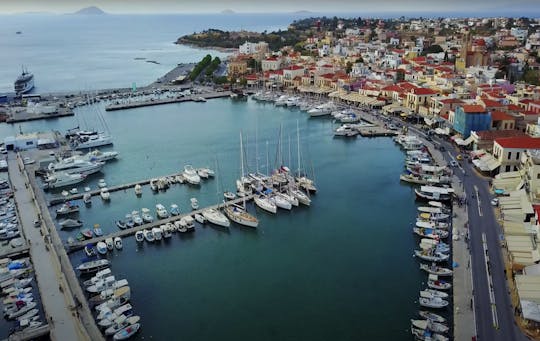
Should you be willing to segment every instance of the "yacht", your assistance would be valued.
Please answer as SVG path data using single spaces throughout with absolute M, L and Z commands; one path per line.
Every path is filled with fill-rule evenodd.
M 54 172 L 49 174 L 45 181 L 46 182 L 45 187 L 49 189 L 53 189 L 68 186 L 82 182 L 86 179 L 86 174 L 74 173 L 73 174 L 65 172 Z
M 150 210 L 147 208 L 142 208 L 141 210 L 141 214 L 143 222 L 146 223 L 150 223 L 154 221 L 154 217 L 150 214 Z
M 311 118 L 312 117 L 330 115 L 333 109 L 335 109 L 335 105 L 331 102 L 329 102 L 317 106 L 307 111 Z
M 133 224 L 139 226 L 137 225 L 142 225 L 144 222 L 142 218 L 140 216 L 138 211 L 134 210 L 131 214 L 131 218 L 133 222 Z
M 304 192 L 299 189 L 292 189 L 290 192 L 290 194 L 296 198 L 300 203 L 306 205 L 306 206 L 310 206 L 311 202 L 311 200 Z
M 71 174 L 78 174 L 88 175 L 96 173 L 100 171 L 105 163 L 103 162 L 92 162 L 84 160 L 79 157 L 69 157 L 48 165 L 48 171 L 53 172 L 63 172 Z
M 434 186 L 421 186 L 420 189 L 415 189 L 415 192 L 418 199 L 428 200 L 443 201 L 447 201 L 451 200 L 454 192 L 455 191 L 451 188 L 440 187 Z
M 199 176 L 194 168 L 190 165 L 186 165 L 184 168 L 183 175 L 186 181 L 190 184 L 195 185 L 199 185 L 201 180 L 200 176 Z
M 56 209 L 56 212 L 57 216 L 64 215 L 72 213 L 77 212 L 79 211 L 79 207 L 78 205 L 73 203 L 73 202 L 68 201 L 60 207 L 61 208 Z
M 219 210 L 215 209 L 207 209 L 202 212 L 202 214 L 209 222 L 219 226 L 228 227 L 230 226 L 230 222 L 225 215 L 220 212 Z
M 245 207 L 235 204 L 224 207 L 224 212 L 227 217 L 234 222 L 238 224 L 250 227 L 258 227 L 258 219 L 254 216 L 248 213 Z
M 170 209 L 170 214 L 174 216 L 176 216 L 180 214 L 180 212 L 179 208 L 177 204 L 171 204 Z
M 95 134 L 89 135 L 82 135 L 80 134 L 75 136 L 70 139 L 70 144 L 72 148 L 77 150 L 80 149 L 85 149 L 94 148 L 107 145 L 114 144 L 111 136 L 105 133 L 100 132 Z
M 157 204 L 156 206 L 156 210 L 157 216 L 159 219 L 164 219 L 169 217 L 169 214 L 165 207 L 161 204 Z
M 277 207 L 275 203 L 270 200 L 270 198 L 260 195 L 262 196 L 255 196 L 254 199 L 256 205 L 262 209 L 271 213 L 276 213 L 277 211 Z
M 153 232 L 150 230 L 145 229 L 142 231 L 144 235 L 144 239 L 148 242 L 153 242 L 155 239 Z
M 109 201 L 110 199 L 110 194 L 107 187 L 103 187 L 105 188 L 101 188 L 100 193 L 101 198 L 105 201 Z
M 83 158 L 84 159 L 91 162 L 104 162 L 109 161 L 114 159 L 118 157 L 118 152 L 114 151 L 109 151 L 103 152 L 99 150 L 95 150 L 91 151 L 84 155 Z
M 351 137 L 358 136 L 359 132 L 353 125 L 349 124 L 343 124 L 343 125 L 334 130 L 334 136 L 338 136 Z
M 199 204 L 197 199 L 195 198 L 191 198 L 190 200 L 192 209 L 194 210 L 198 210 L 199 208 Z
M 117 250 L 121 250 L 123 247 L 122 243 L 122 239 L 119 237 L 115 237 L 113 240 L 115 247 Z
M 162 232 L 161 228 L 157 227 L 153 227 L 151 231 L 156 241 L 160 241 L 162 238 Z
M 28 72 L 28 71 L 23 68 L 22 72 L 15 81 L 14 84 L 14 89 L 17 96 L 30 92 L 34 87 L 34 78 L 33 74 Z
M 271 202 L 272 202 L 278 207 L 283 209 L 290 210 L 292 209 L 292 203 L 285 198 L 276 194 L 275 195 L 271 195 L 269 198 Z
M 278 196 L 279 196 L 290 202 L 292 206 L 298 206 L 299 204 L 299 202 L 297 198 L 291 195 L 284 193 L 276 192 L 275 195 Z

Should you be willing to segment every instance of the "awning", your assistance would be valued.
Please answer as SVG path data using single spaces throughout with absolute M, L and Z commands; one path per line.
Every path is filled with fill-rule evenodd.
M 537 303 L 526 300 L 520 300 L 520 303 L 523 316 L 525 319 L 537 322 L 540 322 L 540 307 Z
M 474 141 L 474 139 L 471 134 L 467 139 L 464 140 L 460 138 L 455 138 L 454 141 L 457 145 L 463 146 L 467 146 L 468 145 Z

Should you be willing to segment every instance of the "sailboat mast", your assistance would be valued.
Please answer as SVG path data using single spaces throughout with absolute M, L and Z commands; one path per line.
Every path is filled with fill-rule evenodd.
M 288 167 L 291 167 L 292 163 L 291 162 L 291 142 L 290 133 L 288 136 Z
M 242 132 L 240 132 L 240 155 L 241 171 L 241 175 L 240 179 L 242 182 L 242 179 L 244 176 L 243 151 L 243 145 L 242 136 Z
M 255 138 L 255 154 L 256 170 L 256 174 L 260 173 L 259 172 L 258 165 L 258 142 L 257 144 L 258 138 L 258 130 L 257 125 L 256 123 Z
M 300 147 L 299 130 L 299 124 L 297 119 L 297 157 L 298 167 L 297 172 L 299 177 L 300 175 Z
M 266 163 L 267 175 L 270 175 L 269 166 L 269 143 L 270 142 L 266 141 Z

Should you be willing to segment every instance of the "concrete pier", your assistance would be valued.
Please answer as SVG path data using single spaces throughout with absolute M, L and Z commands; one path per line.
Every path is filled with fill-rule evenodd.
M 227 97 L 231 95 L 231 91 L 226 91 L 222 92 L 213 92 L 209 93 L 197 94 L 185 97 L 180 97 L 160 99 L 156 99 L 140 101 L 132 101 L 125 103 L 114 104 L 110 105 L 105 108 L 106 111 L 111 111 L 129 109 L 141 107 L 160 105 L 168 104 L 185 102 L 190 101 L 198 101 L 199 98 L 209 99 Z
M 212 208 L 217 209 L 230 205 L 243 202 L 244 200 L 248 201 L 253 199 L 255 195 L 252 194 L 243 198 L 239 198 L 219 204 L 184 213 L 176 216 L 172 216 L 166 219 L 156 220 L 153 222 L 118 231 L 110 234 L 66 245 L 69 253 L 70 252 L 82 249 L 86 245 L 90 243 L 95 244 L 108 238 L 123 237 L 132 235 L 141 230 L 146 229 L 151 229 L 170 222 L 172 223 L 186 216 L 192 216 L 196 214 Z

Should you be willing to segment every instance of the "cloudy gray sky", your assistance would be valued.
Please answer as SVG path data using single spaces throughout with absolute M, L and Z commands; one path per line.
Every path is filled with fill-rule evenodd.
M 231 9 L 237 12 L 286 12 L 304 10 L 312 11 L 353 12 L 357 13 L 382 12 L 396 12 L 401 11 L 405 14 L 412 13 L 448 11 L 468 13 L 472 14 L 486 12 L 492 13 L 498 12 L 502 15 L 517 12 L 526 13 L 533 9 L 537 14 L 540 9 L 540 0 L 381 0 L 294 0 L 154 0 L 0 0 L 0 13 L 10 13 L 42 11 L 61 13 L 72 12 L 84 7 L 95 5 L 107 12 L 114 13 L 168 13 L 219 12 L 225 9 Z

